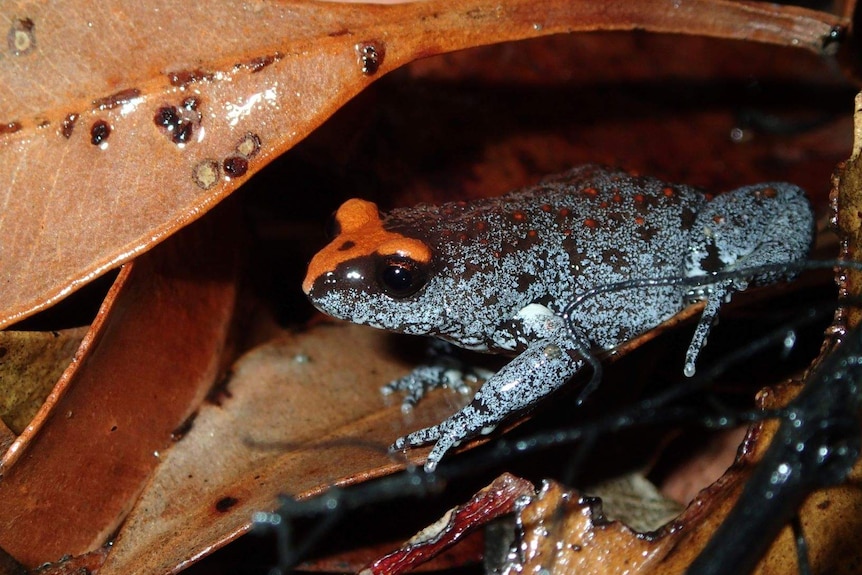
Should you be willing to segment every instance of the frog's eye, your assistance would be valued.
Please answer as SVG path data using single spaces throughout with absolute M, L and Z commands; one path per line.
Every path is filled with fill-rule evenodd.
M 396 256 L 391 256 L 383 259 L 379 272 L 379 280 L 384 292 L 392 298 L 405 298 L 415 293 L 425 284 L 426 276 L 423 269 L 412 259 Z

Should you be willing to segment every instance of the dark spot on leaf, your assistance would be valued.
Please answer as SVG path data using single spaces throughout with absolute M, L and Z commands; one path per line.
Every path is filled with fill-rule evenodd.
M 232 370 L 226 370 L 212 387 L 206 395 L 205 400 L 209 403 L 218 407 L 221 407 L 224 401 L 232 398 L 232 394 L 228 387 L 230 379 L 233 375 Z
M 73 132 L 76 122 L 79 118 L 79 114 L 75 113 L 69 113 L 64 119 L 61 125 L 60 134 L 67 139 L 69 139 Z
M 0 134 L 10 134 L 19 131 L 22 127 L 21 123 L 17 121 L 11 121 L 13 122 L 0 123 Z
M 158 109 L 154 118 L 154 122 L 158 125 L 164 127 L 171 127 L 176 125 L 179 121 L 178 113 L 176 108 L 172 106 L 166 106 Z
M 164 130 L 165 134 L 176 144 L 184 144 L 190 141 L 193 136 L 195 126 L 200 123 L 201 116 L 197 109 L 200 100 L 191 97 L 184 100 L 181 107 L 171 106 L 164 106 L 158 109 L 154 117 L 154 123 Z
M 92 126 L 90 131 L 92 144 L 97 146 L 103 143 L 109 136 L 111 132 L 111 127 L 105 120 L 97 120 Z
M 140 96 L 140 90 L 133 87 L 93 101 L 93 108 L 100 110 L 108 110 L 127 103 L 132 100 Z
M 227 496 L 221 499 L 215 504 L 215 508 L 218 512 L 223 513 L 227 511 L 237 504 L 239 500 L 233 497 Z
M 362 73 L 367 76 L 374 75 L 382 64 L 384 58 L 385 50 L 381 42 L 368 41 L 357 44 L 355 48 Z
M 36 42 L 34 30 L 35 26 L 34 22 L 29 18 L 14 19 L 7 35 L 7 43 L 10 51 L 16 56 L 21 56 L 32 52 L 35 48 Z
M 213 79 L 214 75 L 215 74 L 198 69 L 193 70 L 186 70 L 168 73 L 167 75 L 170 83 L 176 87 L 184 87 L 195 82 Z
M 244 158 L 240 156 L 232 156 L 225 159 L 223 163 L 223 167 L 226 174 L 231 177 L 241 177 L 247 172 L 248 166 L 248 161 Z
M 658 229 L 652 226 L 645 226 L 638 230 L 641 239 L 647 242 L 651 241 L 655 236 L 658 232 Z
M 251 73 L 255 73 L 259 72 L 268 66 L 282 59 L 284 55 L 279 52 L 275 52 L 274 54 L 255 58 L 246 63 L 238 65 L 238 67 L 243 67 L 249 69 Z

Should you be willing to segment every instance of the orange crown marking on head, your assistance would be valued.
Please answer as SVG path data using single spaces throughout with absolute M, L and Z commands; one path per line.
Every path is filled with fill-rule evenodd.
M 431 250 L 424 242 L 385 230 L 377 207 L 374 203 L 359 199 L 349 199 L 336 212 L 335 219 L 340 229 L 338 236 L 312 258 L 302 287 L 305 293 L 309 293 L 316 279 L 326 273 L 334 270 L 339 264 L 356 258 L 373 254 L 388 255 L 397 255 L 409 258 L 421 263 L 428 263 L 431 259 Z

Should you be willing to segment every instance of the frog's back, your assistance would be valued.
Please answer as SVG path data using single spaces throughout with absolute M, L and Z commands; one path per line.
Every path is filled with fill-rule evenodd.
M 423 238 L 434 249 L 441 267 L 438 273 L 458 283 L 457 292 L 478 294 L 479 306 L 494 307 L 508 318 L 530 303 L 539 302 L 558 314 L 579 295 L 593 288 L 630 279 L 680 274 L 689 236 L 698 212 L 707 201 L 703 193 L 687 186 L 671 186 L 658 180 L 594 166 L 582 166 L 530 187 L 501 196 L 468 203 L 460 202 L 392 211 L 385 227 Z M 595 321 L 596 329 L 614 325 L 613 333 L 592 332 L 591 339 L 605 346 L 621 340 L 671 316 L 678 308 L 682 295 L 668 295 L 680 288 L 666 288 L 641 294 L 611 294 L 584 304 L 584 310 L 593 316 L 615 313 L 621 321 Z

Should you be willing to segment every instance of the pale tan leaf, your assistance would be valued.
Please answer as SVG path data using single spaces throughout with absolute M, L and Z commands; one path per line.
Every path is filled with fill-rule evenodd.
M 51 332 L 22 332 L 4 331 L 0 332 L 0 418 L 15 434 L 20 434 L 31 420 L 71 360 L 87 329 L 83 327 Z
M 411 416 L 402 415 L 398 397 L 385 401 L 379 390 L 381 384 L 407 372 L 411 366 L 387 351 L 388 335 L 375 330 L 344 324 L 322 324 L 300 335 L 287 335 L 247 354 L 236 365 L 220 405 L 204 405 L 187 436 L 167 453 L 120 533 L 100 575 L 172 572 L 249 530 L 252 512 L 276 508 L 276 495 L 309 496 L 332 485 L 355 482 L 391 472 L 404 466 L 403 455 L 388 456 L 386 447 L 401 433 L 438 422 L 467 399 L 446 389 L 430 395 Z M 409 461 L 421 462 L 427 448 L 408 452 Z

